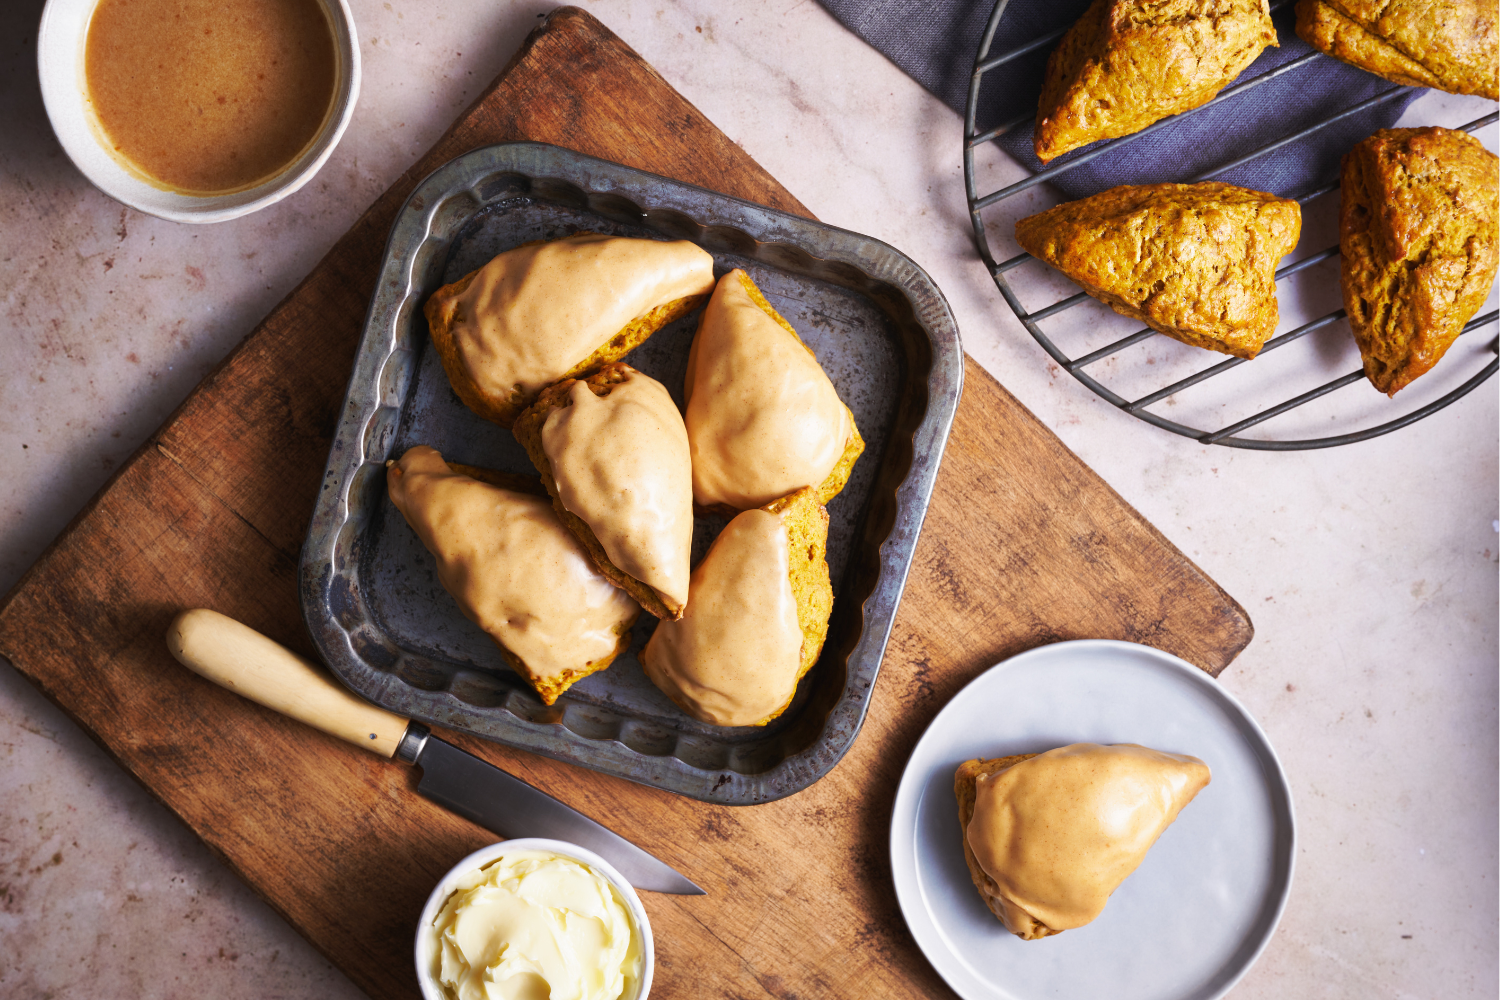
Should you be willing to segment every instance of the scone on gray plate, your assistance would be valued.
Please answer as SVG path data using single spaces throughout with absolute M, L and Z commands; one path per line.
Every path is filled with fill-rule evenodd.
M 1030 941 L 1085 925 L 1101 914 L 1110 895 L 1140 864 L 1151 847 L 1182 810 L 1210 782 L 1210 769 L 1197 757 L 1156 751 L 1135 744 L 1103 745 L 1082 742 L 1041 753 L 966 761 L 954 774 L 965 857 L 973 880 L 985 903 L 1010 932 Z

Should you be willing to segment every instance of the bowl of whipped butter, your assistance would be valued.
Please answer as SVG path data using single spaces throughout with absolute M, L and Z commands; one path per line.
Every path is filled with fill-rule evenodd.
M 593 852 L 567 842 L 527 837 L 494 844 L 463 858 L 437 885 L 424 908 L 417 930 L 415 949 L 417 975 L 425 1000 L 647 1000 L 654 970 L 654 943 L 647 915 L 634 889 L 614 868 Z
M 360 53 L 347 0 L 47 0 L 38 31 L 38 69 L 45 110 L 64 151 L 89 181 L 109 196 L 140 211 L 173 221 L 204 223 L 233 219 L 280 201 L 307 183 L 328 159 L 352 117 L 360 86 Z

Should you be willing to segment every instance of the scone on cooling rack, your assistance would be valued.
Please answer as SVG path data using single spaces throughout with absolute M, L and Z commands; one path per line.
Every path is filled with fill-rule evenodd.
M 677 406 L 664 386 L 623 362 L 614 362 L 584 380 L 566 379 L 548 387 L 516 421 L 513 432 L 539 470 L 560 521 L 576 536 L 601 572 L 658 618 L 679 619 L 688 600 L 693 522 L 692 475 L 687 433 Z
M 1500 41 L 1495 0 L 1300 0 L 1296 8 L 1296 32 L 1300 37 L 1324 53 L 1399 84 L 1500 99 Z
M 658 329 L 696 309 L 714 288 L 712 256 L 691 242 L 636 239 L 581 232 L 561 239 L 523 245 L 500 254 L 481 268 L 434 292 L 423 307 L 434 344 L 455 393 L 475 413 L 508 428 L 544 387 L 560 379 L 577 377 L 624 356 Z
M 1206 104 L 1251 64 L 1266 47 L 1278 45 L 1266 0 L 1096 0 L 1071 28 L 1048 59 L 1034 133 L 1034 152 L 1043 163 L 1094 141 L 1130 135 L 1159 120 Z
M 533 686 L 544 703 L 550 705 L 577 680 L 607 667 L 629 644 L 631 627 L 641 611 L 634 600 L 599 573 L 579 542 L 561 525 L 545 496 L 536 496 L 534 479 L 529 485 L 505 474 L 448 465 L 434 448 L 417 445 L 387 466 L 388 494 L 436 561 L 438 578 L 465 616 L 483 628 L 500 649 L 509 666 Z M 525 485 L 526 493 L 507 487 Z
M 1472 136 L 1458 130 L 1430 127 L 1383 130 L 1354 147 L 1343 159 L 1340 219 L 1341 283 L 1345 308 L 1371 384 L 1391 396 L 1436 365 L 1487 297 L 1497 272 L 1497 157 Z
M 1296 246 L 1300 233 L 1300 206 L 1294 201 L 1218 182 L 1117 187 L 1022 219 L 1016 225 L 1016 238 L 1024 250 L 1053 266 L 1117 312 L 1143 321 L 1151 328 L 1187 344 L 1248 359 L 1255 357 L 1278 323 L 1274 276 L 1278 261 Z

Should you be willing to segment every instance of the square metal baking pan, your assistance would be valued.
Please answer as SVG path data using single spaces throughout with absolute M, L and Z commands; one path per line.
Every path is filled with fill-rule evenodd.
M 543 143 L 511 143 L 479 149 L 447 163 L 418 185 L 393 226 L 302 556 L 299 579 L 304 617 L 324 660 L 349 688 L 391 711 L 704 800 L 729 804 L 762 803 L 794 793 L 827 774 L 851 746 L 865 715 L 961 390 L 964 359 L 955 322 L 939 289 L 915 262 L 878 240 Z M 417 443 L 431 445 L 452 461 L 536 475 L 511 433 L 468 412 L 453 394 L 431 345 L 421 306 L 429 294 L 513 246 L 582 230 L 694 241 L 714 255 L 716 274 L 742 266 L 809 344 L 852 412 L 868 445 L 844 491 L 830 503 L 828 559 L 836 597 L 827 643 L 787 712 L 765 727 L 726 728 L 702 724 L 683 714 L 645 678 L 636 657 L 657 621 L 643 613 L 629 650 L 604 671 L 581 680 L 549 708 L 508 667 L 487 635 L 465 618 L 437 581 L 434 562 L 387 497 L 384 463 Z M 682 377 L 698 313 L 661 329 L 624 360 L 664 383 L 682 405 Z M 695 524 L 695 561 L 725 522 L 703 517 Z

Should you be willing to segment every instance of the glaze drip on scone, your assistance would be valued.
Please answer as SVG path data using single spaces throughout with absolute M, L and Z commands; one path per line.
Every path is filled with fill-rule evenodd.
M 389 472 L 388 487 L 392 501 L 437 560 L 438 579 L 466 615 L 523 662 L 536 681 L 558 680 L 612 655 L 639 609 L 632 599 L 599 574 L 578 541 L 560 523 L 547 500 L 499 488 L 451 471 L 437 451 L 423 445 L 409 449 Z
M 462 365 L 479 390 L 505 397 L 517 388 L 531 396 L 572 369 L 638 317 L 664 303 L 688 296 L 705 294 L 713 287 L 712 256 L 694 244 L 582 234 L 544 243 L 524 246 L 502 253 L 479 270 L 458 300 L 452 337 Z
M 791 582 L 787 530 L 780 516 L 761 510 L 748 510 L 738 514 L 720 534 L 691 577 L 691 598 L 681 620 L 661 622 L 640 656 L 647 677 L 694 717 L 719 726 L 757 725 L 783 709 L 796 691 L 803 638 Z
M 813 353 L 758 305 L 744 286 L 743 272 L 735 269 L 719 280 L 694 340 L 688 363 L 686 425 L 691 448 L 694 499 L 705 508 L 721 504 L 737 510 L 757 507 L 805 486 L 819 487 L 839 462 L 851 432 L 849 413 Z
M 570 404 L 548 413 L 541 436 L 561 503 L 588 524 L 614 565 L 657 591 L 675 608 L 688 601 L 693 522 L 691 470 L 687 435 L 681 415 L 664 386 L 637 371 L 625 381 L 612 386 L 607 396 L 596 396 L 584 382 L 575 382 L 569 394 Z
M 1031 925 L 1030 916 L 1055 932 L 1078 927 L 1096 919 L 1113 891 L 1138 867 L 1147 852 L 1180 811 L 1210 780 L 1209 769 L 1199 758 L 1157 751 L 1131 744 L 1108 746 L 1084 743 L 1055 749 L 978 779 L 974 814 L 964 835 L 977 860 L 999 889 L 999 911 L 1007 927 L 1020 935 Z

